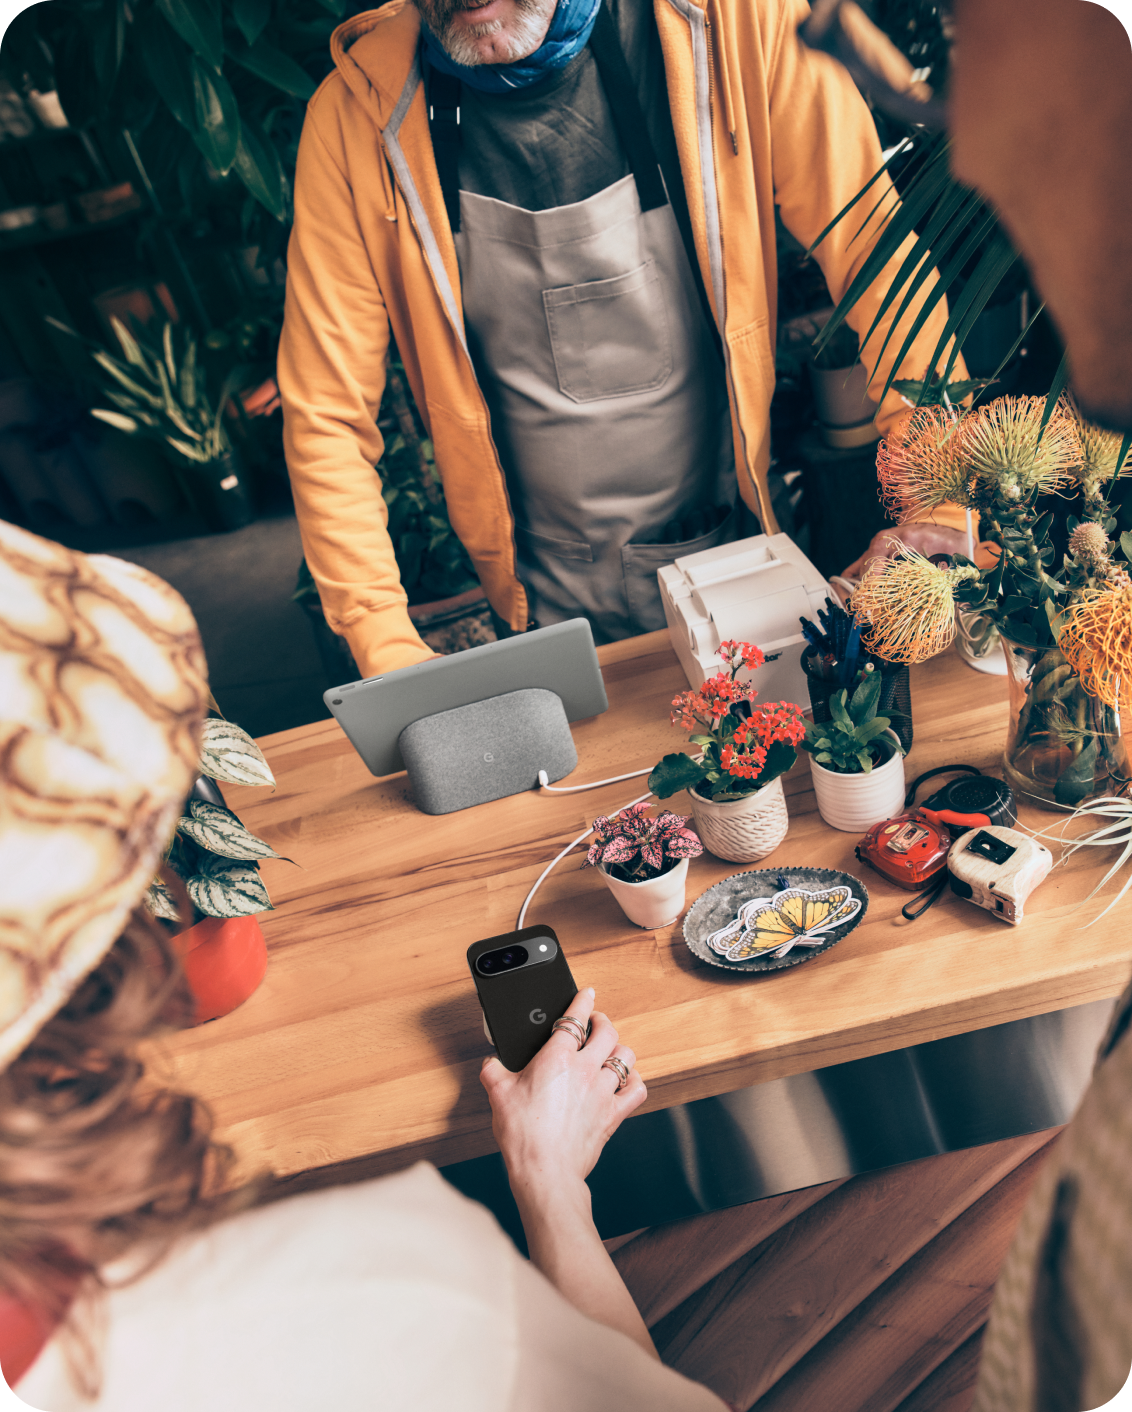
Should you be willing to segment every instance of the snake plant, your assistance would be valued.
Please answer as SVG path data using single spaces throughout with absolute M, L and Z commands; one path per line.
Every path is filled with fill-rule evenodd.
M 223 423 L 223 410 L 236 385 L 235 373 L 227 380 L 214 406 L 209 396 L 197 354 L 197 340 L 190 329 L 179 338 L 171 322 L 164 323 L 159 350 L 136 337 L 116 318 L 111 320 L 123 357 L 119 359 L 96 344 L 88 344 L 92 359 L 99 369 L 103 395 L 113 404 L 113 408 L 93 407 L 92 416 L 128 434 L 139 434 L 164 444 L 185 460 L 202 466 L 224 459 L 231 449 Z M 77 337 L 70 327 L 54 319 L 48 319 L 57 329 Z

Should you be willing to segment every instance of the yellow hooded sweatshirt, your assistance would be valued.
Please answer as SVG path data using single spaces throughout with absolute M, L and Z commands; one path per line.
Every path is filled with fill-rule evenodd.
M 529 621 L 525 591 L 516 575 L 514 523 L 486 406 L 466 348 L 457 260 L 434 160 L 418 59 L 419 17 L 410 0 L 393 0 L 338 27 L 331 41 L 336 68 L 310 101 L 298 154 L 285 321 L 278 363 L 287 455 L 305 553 L 331 627 L 346 638 L 364 677 L 403 667 L 431 656 L 409 619 L 375 468 L 384 446 L 376 426 L 390 327 L 433 444 L 451 519 L 495 611 L 518 631 Z M 723 342 L 740 493 L 768 533 L 778 529 L 766 490 L 776 317 L 775 204 L 787 228 L 806 248 L 880 167 L 882 158 L 869 110 L 839 64 L 802 46 L 796 31 L 809 12 L 804 0 L 654 0 L 676 139 L 701 272 Z M 846 219 L 815 251 L 835 301 L 869 254 L 874 228 L 853 239 L 861 220 Z M 947 316 L 941 300 L 901 367 L 905 377 L 921 377 Z M 848 321 L 863 335 L 905 251 L 899 253 L 859 303 Z M 887 431 L 907 405 L 892 391 L 877 414 L 881 431 Z M 884 197 L 881 214 L 896 197 L 884 177 L 862 205 L 862 220 Z M 885 319 L 861 354 L 870 367 L 890 325 Z M 882 386 L 902 338 L 892 340 L 878 371 Z M 962 523 L 946 510 L 936 522 Z

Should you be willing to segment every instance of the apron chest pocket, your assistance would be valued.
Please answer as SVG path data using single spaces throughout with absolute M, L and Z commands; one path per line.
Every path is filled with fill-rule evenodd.
M 655 264 L 650 260 L 630 273 L 608 279 L 543 291 L 542 295 L 559 387 L 563 394 L 579 404 L 660 389 L 672 372 L 672 352 L 667 308 Z

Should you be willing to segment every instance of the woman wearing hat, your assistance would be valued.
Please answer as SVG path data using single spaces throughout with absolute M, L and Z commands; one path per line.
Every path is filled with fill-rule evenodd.
M 23 1401 L 46 1412 L 95 1407 L 121 1412 L 395 1409 L 548 1412 L 718 1412 L 719 1398 L 659 1363 L 644 1325 L 594 1228 L 584 1179 L 611 1133 L 646 1097 L 633 1055 L 585 990 L 567 1012 L 576 1023 L 562 1028 L 519 1076 L 488 1059 L 482 1075 L 533 1257 L 525 1263 L 486 1211 L 458 1194 L 427 1163 L 379 1180 L 266 1202 L 264 1191 L 226 1189 L 231 1155 L 213 1140 L 203 1104 L 144 1077 L 140 1044 L 191 1012 L 168 933 L 141 905 L 197 772 L 200 725 L 208 704 L 204 657 L 189 609 L 167 585 L 130 563 L 73 553 L 0 522 L 0 1364 Z

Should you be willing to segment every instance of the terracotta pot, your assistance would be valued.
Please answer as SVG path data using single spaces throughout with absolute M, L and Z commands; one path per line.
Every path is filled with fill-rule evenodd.
M 689 795 L 697 833 L 708 852 L 726 861 L 751 862 L 764 858 L 782 842 L 788 830 L 789 822 L 781 776 L 754 793 L 732 801 L 712 801 L 691 790 Z
M 687 875 L 689 860 L 684 857 L 674 868 L 658 877 L 635 883 L 629 883 L 611 876 L 602 865 L 598 870 L 629 920 L 642 928 L 653 929 L 668 925 L 676 920 L 684 909 Z
M 874 824 L 899 814 L 904 806 L 905 789 L 904 758 L 896 747 L 898 742 L 894 732 L 889 730 L 884 733 L 890 740 L 878 736 L 878 743 L 888 747 L 890 757 L 867 773 L 848 774 L 828 769 L 810 756 L 811 773 L 819 812 L 827 824 L 840 831 L 863 834 Z
M 199 1024 L 225 1015 L 236 1009 L 258 988 L 266 972 L 267 952 L 264 936 L 255 915 L 236 918 L 206 917 L 174 938 L 190 988 L 196 1001 L 195 1023 Z

